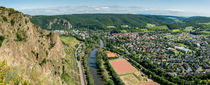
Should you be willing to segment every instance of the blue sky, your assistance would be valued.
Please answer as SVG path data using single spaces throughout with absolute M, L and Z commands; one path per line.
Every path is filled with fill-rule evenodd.
M 164 15 L 185 16 L 210 16 L 210 0 L 0 0 L 0 6 L 4 6 L 9 8 L 13 8 L 17 10 L 21 11 L 27 14 L 34 15 L 50 15 L 69 14 L 92 13 L 120 13 L 141 14 L 147 14 Z

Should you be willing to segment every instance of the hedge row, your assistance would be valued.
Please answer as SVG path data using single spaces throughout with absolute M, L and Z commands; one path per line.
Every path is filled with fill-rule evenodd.
M 105 53 L 104 55 L 101 49 L 99 49 L 96 54 L 97 58 L 96 56 L 97 60 L 97 63 L 96 63 L 101 73 L 101 74 L 107 85 L 114 85 L 114 82 L 111 78 L 108 71 L 106 70 L 107 66 L 103 64 L 105 64 L 105 60 L 104 62 L 103 57 L 106 57 Z

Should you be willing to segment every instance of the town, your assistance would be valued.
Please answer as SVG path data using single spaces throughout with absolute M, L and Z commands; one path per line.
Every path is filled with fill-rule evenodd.
M 166 32 L 162 32 L 158 33 L 154 32 L 124 32 L 118 33 L 104 32 L 92 31 L 92 32 L 77 30 L 72 30 L 71 35 L 87 42 L 92 43 L 88 40 L 95 41 L 103 40 L 104 44 L 103 48 L 99 47 L 99 52 L 96 53 L 96 59 L 99 71 L 108 83 L 113 83 L 106 77 L 112 76 L 114 80 L 116 76 L 119 76 L 120 79 L 116 78 L 127 85 L 132 84 L 152 84 L 156 85 L 163 84 L 196 84 L 190 80 L 194 80 L 193 77 L 187 77 L 190 76 L 196 76 L 209 75 L 210 71 L 210 62 L 209 58 L 210 52 L 210 37 L 203 35 L 193 35 L 189 33 L 184 32 L 180 33 Z M 107 74 L 108 71 L 112 73 L 114 69 L 117 75 L 113 75 Z M 80 58 L 84 61 L 90 62 L 84 59 L 88 58 L 84 56 Z M 207 80 L 199 80 L 201 83 Z M 120 72 L 125 71 L 125 74 Z M 113 80 L 114 83 L 118 81 Z M 154 76 L 159 76 L 157 78 Z M 130 70 L 126 69 L 129 68 Z
M 121 33 L 109 34 L 105 37 L 112 40 L 117 40 L 121 39 L 123 41 L 120 46 L 126 50 L 128 50 L 129 53 L 134 55 L 135 57 L 143 59 L 148 59 L 152 61 L 152 63 L 157 65 L 165 71 L 168 72 L 173 75 L 183 75 L 192 74 L 194 75 L 206 73 L 210 72 L 210 63 L 209 59 L 210 53 L 210 44 L 209 46 L 210 39 L 206 37 L 198 35 L 193 35 L 185 33 L 179 34 L 163 33 L 157 34 L 159 33 L 139 33 L 136 32 L 132 33 Z

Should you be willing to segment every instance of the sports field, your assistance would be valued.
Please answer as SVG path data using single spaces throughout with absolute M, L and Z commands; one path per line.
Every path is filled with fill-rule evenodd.
M 123 59 L 118 59 L 110 61 L 110 63 L 114 69 L 117 73 L 118 74 L 124 74 L 133 72 L 137 72 L 137 69 L 130 64 L 127 60 Z
M 116 54 L 109 51 L 106 52 L 107 56 L 107 57 L 111 58 L 112 57 L 117 57 L 117 55 Z
M 113 60 L 110 60 L 110 63 L 116 72 L 119 76 L 121 80 L 126 84 L 124 85 L 159 85 L 159 84 L 155 82 L 150 79 L 147 78 L 147 76 L 143 75 L 143 73 L 139 71 L 134 67 L 126 60 L 121 58 Z

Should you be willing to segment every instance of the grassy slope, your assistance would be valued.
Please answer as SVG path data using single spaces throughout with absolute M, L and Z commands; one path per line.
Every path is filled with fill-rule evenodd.
M 68 63 L 67 61 L 67 69 L 71 71 L 64 72 L 64 74 L 62 74 L 62 78 L 67 82 L 68 82 L 69 85 L 80 85 L 79 69 L 78 69 L 76 61 L 76 58 L 74 54 L 76 47 L 75 49 L 75 45 L 80 43 L 79 41 L 72 37 L 68 37 L 62 36 L 60 37 L 62 42 L 64 43 L 65 47 L 65 51 L 67 55 L 66 55 L 69 61 Z

